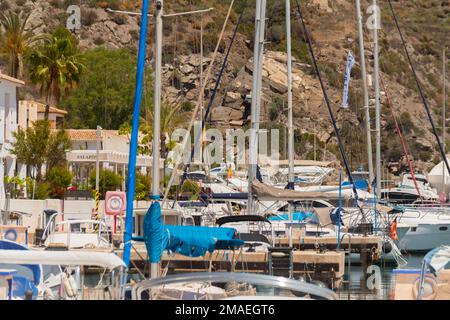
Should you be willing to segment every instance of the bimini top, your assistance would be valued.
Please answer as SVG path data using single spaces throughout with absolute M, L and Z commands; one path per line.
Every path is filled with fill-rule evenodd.
M 20 250 L 0 250 L 0 261 L 3 263 L 25 265 L 59 265 L 76 266 L 78 265 L 102 267 L 112 269 L 119 267 L 126 267 L 125 263 L 116 255 L 112 253 L 79 251 L 42 251 Z
M 429 267 L 434 274 L 436 274 L 446 266 L 450 261 L 450 246 L 442 246 L 435 249 L 434 249 L 425 255 L 424 260 L 424 261 Z
M 216 224 L 220 226 L 228 223 L 241 222 L 265 222 L 271 224 L 269 220 L 262 216 L 256 215 L 234 215 L 232 216 L 227 216 L 219 218 L 216 220 Z

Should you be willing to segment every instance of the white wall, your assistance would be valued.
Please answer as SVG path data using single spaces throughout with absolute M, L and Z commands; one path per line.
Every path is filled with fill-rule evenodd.
M 7 158 L 9 151 L 12 147 L 11 143 L 13 140 L 12 132 L 17 131 L 17 115 L 16 92 L 17 84 L 3 79 L 0 82 L 0 142 L 1 146 L 0 151 L 0 165 L 2 168 L 0 171 L 0 205 L 4 204 L 5 197 L 4 178 L 5 175 L 13 175 L 15 160 L 11 155 Z M 8 108 L 6 108 L 6 104 L 8 104 Z M 2 167 L 6 165 L 6 168 Z
M 36 228 L 39 227 L 39 222 L 42 216 L 43 210 L 48 209 L 52 209 L 62 213 L 62 201 L 58 199 L 38 200 L 14 199 L 10 199 L 10 210 L 15 210 L 31 214 L 31 216 L 25 217 L 23 222 L 25 226 L 29 227 L 28 233 L 34 233 Z M 91 219 L 92 211 L 95 206 L 94 200 L 64 200 L 64 219 Z M 134 201 L 134 208 L 149 208 L 151 202 L 145 201 Z M 102 214 L 104 211 L 104 201 L 100 201 L 99 210 Z

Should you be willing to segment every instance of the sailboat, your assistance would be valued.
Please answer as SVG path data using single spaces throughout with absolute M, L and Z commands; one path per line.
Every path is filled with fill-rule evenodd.
M 211 282 L 231 282 L 236 284 L 237 281 L 248 283 L 254 276 L 243 274 L 210 272 L 199 275 L 190 274 L 161 277 L 160 263 L 163 251 L 167 250 L 190 256 L 201 256 L 222 249 L 236 249 L 242 245 L 243 241 L 237 238 L 235 229 L 198 226 L 170 226 L 162 224 L 159 185 L 159 166 L 154 164 L 153 171 L 152 196 L 153 202 L 144 219 L 144 234 L 142 238 L 132 237 L 133 201 L 127 201 L 126 230 L 124 240 L 125 245 L 123 255 L 126 266 L 130 266 L 130 259 L 131 241 L 145 241 L 151 267 L 151 279 L 142 281 L 134 285 L 132 290 L 134 299 L 141 298 L 140 292 L 149 288 L 156 289 L 159 293 L 170 285 L 169 295 L 165 294 L 164 298 L 184 298 L 186 292 L 192 292 L 192 286 L 185 284 L 192 281 L 198 284 L 193 287 L 197 289 L 207 286 L 211 288 L 207 293 L 204 289 L 201 295 L 191 296 L 195 299 L 205 297 L 219 298 L 212 293 L 221 291 L 211 286 Z M 143 0 L 140 40 L 138 59 L 137 79 L 132 131 L 130 146 L 130 155 L 128 175 L 127 199 L 134 199 L 134 169 L 136 157 L 139 111 L 142 92 L 143 71 L 145 58 L 146 32 L 148 9 L 148 0 Z M 156 5 L 155 23 L 156 27 L 155 98 L 153 157 L 154 163 L 159 164 L 159 149 L 160 127 L 159 118 L 161 94 L 161 60 L 163 1 L 158 1 Z M 266 0 L 257 0 L 256 5 L 255 65 L 258 66 L 253 70 L 261 70 L 265 20 Z M 330 290 L 312 285 L 302 286 L 301 282 L 295 282 L 296 289 L 302 289 L 306 294 L 311 293 L 330 299 L 335 299 L 336 295 Z M 283 278 L 260 275 L 256 281 L 257 285 L 262 283 L 269 285 L 273 283 L 279 287 L 289 289 L 294 285 L 284 285 L 288 280 Z M 258 89 L 261 74 L 254 71 L 254 88 Z M 252 99 L 254 104 L 252 116 L 256 117 L 257 108 L 259 104 L 256 99 Z M 251 284 L 246 286 L 246 292 L 256 293 L 255 289 Z M 174 288 L 179 296 L 174 295 L 172 283 L 181 283 L 181 287 Z M 150 300 L 155 297 L 154 290 L 145 297 Z M 256 96 L 259 90 L 253 90 Z M 257 140 L 252 140 L 254 147 Z M 273 292 L 272 299 L 277 294 Z

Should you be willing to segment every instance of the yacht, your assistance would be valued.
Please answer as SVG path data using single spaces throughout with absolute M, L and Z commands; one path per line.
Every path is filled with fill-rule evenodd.
M 439 196 L 436 189 L 432 188 L 425 175 L 421 174 L 415 174 L 415 178 L 417 182 L 420 195 L 415 186 L 413 178 L 411 174 L 404 174 L 401 183 L 397 186 L 393 188 L 388 188 L 382 189 L 382 199 L 391 203 L 396 204 L 411 204 L 419 200 L 426 200 L 437 201 L 439 200 Z

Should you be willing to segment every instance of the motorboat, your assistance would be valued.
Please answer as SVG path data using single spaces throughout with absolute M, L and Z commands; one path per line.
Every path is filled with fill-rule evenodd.
M 6 250 L 0 249 L 0 270 L 9 270 L 13 285 L 8 287 L 0 280 L 0 296 L 16 300 L 23 300 L 25 295 L 27 299 L 46 300 L 118 300 L 123 299 L 123 284 L 126 266 L 122 260 L 116 255 L 111 253 L 75 250 L 69 251 L 33 250 Z M 21 275 L 15 272 L 32 268 L 34 274 L 41 275 L 37 272 L 43 267 L 65 267 L 61 273 L 53 276 L 51 286 L 49 281 L 41 281 L 36 277 L 33 282 L 33 286 L 24 287 L 25 293 L 14 290 L 15 284 L 26 283 Z M 30 295 L 26 291 L 31 291 Z
M 382 199 L 391 203 L 396 204 L 411 204 L 419 200 L 428 200 L 437 201 L 439 200 L 439 196 L 436 189 L 432 188 L 428 180 L 425 175 L 421 174 L 415 174 L 415 178 L 420 194 L 416 188 L 413 178 L 411 174 L 403 174 L 401 183 L 397 186 L 393 188 L 388 188 L 382 189 L 381 193 Z
M 45 286 L 49 292 L 57 292 L 59 287 L 58 284 L 58 278 L 62 271 L 59 265 L 55 265 L 51 266 L 38 264 L 17 264 L 13 263 L 7 259 L 0 259 L 0 269 L 5 270 L 9 270 L 11 288 L 7 295 L 3 289 L 3 294 L 0 290 L 0 299 L 4 299 L 6 295 L 11 299 L 37 299 L 40 294 L 42 294 L 42 288 Z M 19 255 L 22 255 L 26 251 L 30 251 L 29 248 L 19 243 L 7 240 L 0 240 L 0 252 L 9 251 L 15 252 Z
M 83 248 L 104 249 L 112 249 L 112 240 L 111 231 L 103 220 L 66 220 L 56 221 L 61 215 L 60 213 L 56 213 L 51 216 L 47 225 L 43 232 L 42 241 L 44 241 L 44 246 L 48 248 L 55 247 L 61 247 L 69 249 Z
M 393 296 L 395 300 L 450 300 L 450 294 L 450 246 L 440 246 L 427 253 L 423 259 L 421 269 L 397 269 L 393 270 L 394 280 L 394 288 Z
M 398 247 L 402 250 L 408 252 L 428 251 L 436 247 L 450 243 L 450 215 L 442 212 L 409 208 L 399 216 L 398 221 L 407 232 L 398 240 Z

